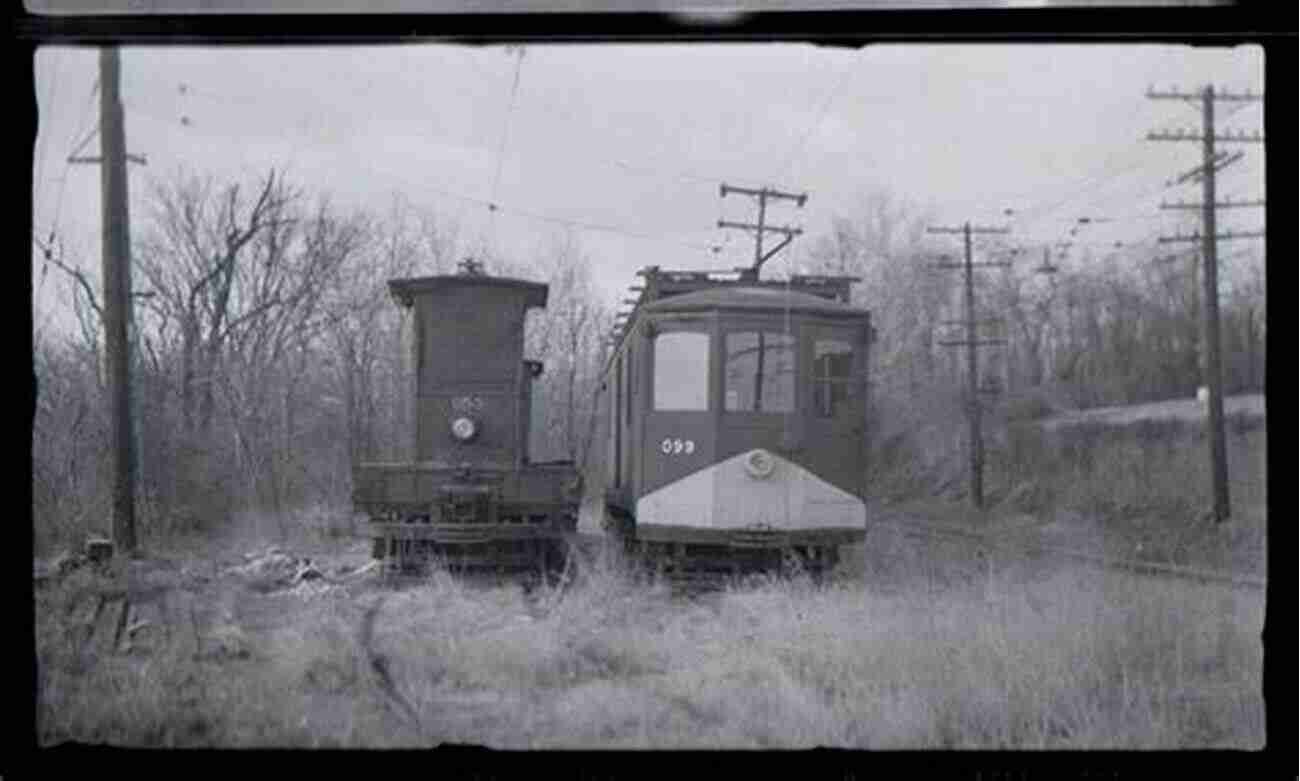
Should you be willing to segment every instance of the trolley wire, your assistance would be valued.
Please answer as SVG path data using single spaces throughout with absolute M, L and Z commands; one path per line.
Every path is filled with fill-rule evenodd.
M 717 243 L 704 244 L 686 243 L 606 223 L 584 220 L 562 218 L 504 205 L 497 198 L 509 125 L 502 132 L 492 184 L 492 189 L 488 198 L 474 197 L 424 183 L 415 186 L 425 190 L 463 201 L 488 207 L 490 216 L 500 212 L 574 228 L 619 234 L 631 238 L 675 244 L 693 250 L 717 253 Z M 636 165 L 621 157 L 592 157 L 628 172 L 650 175 L 662 180 L 675 179 L 716 185 L 717 178 L 679 171 L 666 173 L 663 169 Z M 220 102 L 225 98 L 209 91 L 182 84 L 182 93 Z M 173 120 L 133 107 L 133 112 L 162 123 L 170 124 Z M 509 123 L 509 113 L 517 108 L 517 81 L 512 84 L 512 96 L 506 122 Z M 241 96 L 236 102 L 262 106 L 265 102 Z M 195 123 L 186 116 L 181 123 L 189 127 Z M 410 186 L 414 183 L 403 181 Z
M 774 180 L 779 181 L 801 155 L 806 144 L 820 129 L 831 105 L 839 94 L 848 83 L 858 64 L 861 53 L 867 49 L 863 46 L 855 52 L 832 89 L 828 91 L 814 122 L 798 137 L 794 147 L 787 155 L 784 162 L 778 169 Z
M 523 60 L 526 50 L 523 46 L 518 47 L 510 96 L 497 150 L 495 171 L 492 182 L 490 193 L 490 201 L 488 207 L 488 224 L 487 228 L 488 240 L 491 241 L 495 215 L 497 208 L 496 202 L 511 120 L 515 107 Z

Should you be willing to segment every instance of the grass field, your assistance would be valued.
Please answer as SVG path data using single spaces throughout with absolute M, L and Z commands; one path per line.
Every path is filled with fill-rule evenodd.
M 368 560 L 368 544 L 328 535 L 347 531 L 346 513 L 315 512 L 279 525 L 255 518 L 243 524 L 246 539 L 262 540 L 270 530 L 290 528 L 324 577 L 289 588 L 243 571 L 255 542 L 180 541 L 97 573 L 87 566 L 46 581 L 36 589 L 37 726 L 42 745 L 71 741 L 145 747 L 415 747 L 451 742 L 506 748 L 800 748 L 823 746 L 876 749 L 1259 748 L 1265 739 L 1262 675 L 1263 591 L 1113 572 L 1015 547 L 1018 539 L 1110 557 L 1226 572 L 1253 581 L 1265 577 L 1267 499 L 1263 410 L 1235 409 L 1228 428 L 1233 521 L 1219 526 L 1202 517 L 1208 496 L 1204 432 L 1178 403 L 1096 413 L 1046 437 L 1029 428 L 992 450 L 992 509 L 974 512 L 962 501 L 911 488 L 908 501 L 873 498 L 866 544 L 848 550 L 835 580 L 820 588 L 799 577 L 745 583 L 693 599 L 674 598 L 665 585 L 635 581 L 614 561 L 590 561 L 566 590 L 466 583 L 439 573 L 398 589 L 355 571 Z M 918 522 L 978 532 L 1006 547 L 907 535 Z M 113 648 L 113 621 L 129 642 Z
M 400 590 L 361 578 L 308 592 L 278 591 L 223 573 L 212 551 L 204 556 L 145 560 L 106 575 L 79 570 L 37 592 L 38 730 L 43 745 L 69 740 L 132 746 L 311 747 L 382 747 L 469 743 L 506 748 L 744 748 L 833 746 L 871 748 L 1258 748 L 1264 740 L 1261 670 L 1262 593 L 1103 572 L 1050 562 L 959 577 L 940 561 L 901 576 L 874 566 L 821 588 L 801 578 L 762 580 L 693 599 L 674 598 L 664 586 L 634 582 L 613 562 L 594 562 L 567 591 L 540 589 L 527 596 L 518 585 L 470 585 L 439 574 Z M 134 604 L 156 606 L 153 624 L 137 631 L 131 651 L 112 653 L 82 628 L 95 595 L 126 593 Z M 362 562 L 365 549 L 356 545 L 316 554 L 321 563 Z

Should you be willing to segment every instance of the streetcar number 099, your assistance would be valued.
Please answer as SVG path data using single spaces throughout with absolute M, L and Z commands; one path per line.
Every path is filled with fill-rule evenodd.
M 689 439 L 684 440 L 679 438 L 665 438 L 661 443 L 660 448 L 663 453 L 667 455 L 684 454 L 692 454 L 695 448 L 695 443 Z
M 451 400 L 451 406 L 454 412 L 460 414 L 481 413 L 486 405 L 480 397 L 474 396 L 461 396 L 455 397 Z

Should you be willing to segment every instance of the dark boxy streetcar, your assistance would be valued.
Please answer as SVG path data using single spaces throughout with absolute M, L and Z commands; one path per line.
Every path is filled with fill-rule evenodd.
M 354 508 L 368 516 L 375 554 L 406 570 L 436 556 L 456 568 L 520 569 L 553 566 L 563 558 L 565 535 L 574 529 L 580 484 L 572 461 L 530 462 L 528 449 L 533 380 L 541 374 L 542 364 L 523 357 L 524 327 L 527 309 L 546 306 L 548 288 L 544 284 L 486 275 L 468 262 L 458 274 L 390 281 L 393 298 L 412 311 L 414 461 L 399 463 L 361 463 L 354 468 Z
M 604 380 L 608 426 L 605 527 L 661 568 L 683 572 L 767 567 L 793 552 L 815 573 L 834 567 L 840 546 L 862 541 L 865 535 L 865 437 L 868 352 L 873 335 L 869 312 L 850 306 L 848 277 L 794 276 L 788 281 L 759 281 L 754 273 L 672 272 L 651 268 L 641 271 L 645 286 L 617 337 Z

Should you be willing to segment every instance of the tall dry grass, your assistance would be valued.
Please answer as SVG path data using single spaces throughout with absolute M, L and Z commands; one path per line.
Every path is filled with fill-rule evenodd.
M 970 587 L 910 588 L 888 596 L 851 581 L 818 588 L 804 578 L 761 580 L 693 600 L 675 599 L 664 585 L 633 580 L 615 562 L 593 565 L 567 592 L 547 587 L 529 597 L 517 586 L 476 587 L 438 573 L 414 588 L 343 593 L 309 602 L 247 602 L 238 621 L 212 606 L 197 660 L 181 632 L 153 656 L 87 659 L 72 648 L 56 593 L 38 611 L 42 681 L 40 735 L 46 743 L 69 739 L 139 745 L 415 746 L 451 741 L 511 748 L 743 748 L 833 746 L 876 748 L 1258 748 L 1264 740 L 1260 599 L 1216 588 L 1070 568 L 1033 582 L 996 576 Z M 370 638 L 358 629 L 378 600 Z

